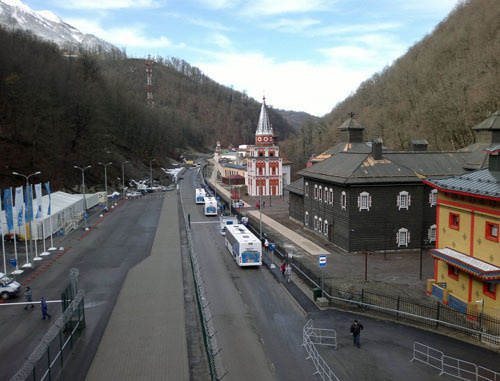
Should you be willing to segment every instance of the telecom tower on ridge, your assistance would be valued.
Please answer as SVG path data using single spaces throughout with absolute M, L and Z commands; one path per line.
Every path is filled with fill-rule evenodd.
M 154 105 L 152 90 L 152 65 L 153 63 L 150 55 L 148 55 L 148 59 L 146 60 L 146 64 L 147 84 L 147 102 L 149 107 L 153 107 Z

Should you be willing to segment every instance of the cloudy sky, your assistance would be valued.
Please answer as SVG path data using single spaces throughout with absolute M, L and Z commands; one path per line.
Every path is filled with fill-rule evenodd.
M 455 7 L 457 0 L 194 0 L 22 0 L 34 10 L 50 10 L 70 24 L 84 32 L 93 34 L 125 49 L 129 56 L 141 58 L 148 55 L 180 58 L 199 68 L 208 76 L 220 83 L 246 93 L 259 101 L 264 93 L 269 104 L 277 108 L 307 112 L 319 116 L 325 114 L 357 88 L 361 82 L 382 69 L 427 34 Z

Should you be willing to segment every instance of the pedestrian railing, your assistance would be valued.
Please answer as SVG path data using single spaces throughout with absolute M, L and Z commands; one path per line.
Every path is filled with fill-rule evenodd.
M 325 345 L 337 347 L 336 334 L 335 330 L 314 328 L 312 320 L 311 318 L 305 325 L 303 329 L 303 345 L 308 355 L 306 359 L 312 359 L 316 371 L 313 375 L 318 374 L 323 380 L 334 381 L 341 381 L 333 372 L 318 352 L 316 345 Z
M 441 375 L 445 374 L 463 380 L 486 381 L 500 381 L 500 373 L 491 370 L 467 361 L 445 355 L 444 353 L 434 348 L 418 342 L 414 342 L 413 347 L 413 356 L 410 361 L 416 360 L 439 370 Z
M 47 380 L 57 380 L 64 366 L 81 336 L 85 328 L 84 299 L 84 292 L 80 290 L 66 309 L 40 341 L 38 345 L 23 365 L 11 379 L 11 381 L 38 380 L 42 381 Z

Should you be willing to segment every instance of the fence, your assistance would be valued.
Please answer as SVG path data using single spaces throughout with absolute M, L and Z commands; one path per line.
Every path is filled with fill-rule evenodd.
M 80 338 L 85 328 L 84 299 L 84 292 L 80 290 L 66 309 L 61 317 L 54 323 L 35 349 L 20 369 L 11 379 L 11 381 L 32 380 L 36 381 L 51 380 L 57 379 L 64 366 L 72 352 L 74 347 Z
M 188 248 L 195 286 L 195 291 L 197 299 L 198 310 L 202 321 L 202 328 L 203 338 L 209 361 L 211 376 L 212 380 L 221 380 L 227 373 L 223 365 L 220 353 L 222 349 L 217 345 L 216 334 L 217 333 L 213 324 L 213 317 L 211 313 L 208 300 L 198 260 L 197 255 L 193 248 L 190 226 L 187 215 L 183 213 L 184 217 L 184 221 L 186 228 L 186 235 L 188 244 Z
M 440 371 L 440 376 L 446 374 L 461 380 L 488 381 L 500 381 L 500 374 L 491 370 L 467 361 L 462 360 L 449 356 L 438 350 L 418 342 L 414 342 L 413 347 L 413 356 L 410 361 L 416 360 L 435 368 Z
M 337 347 L 335 330 L 327 329 L 314 328 L 311 318 L 305 325 L 303 329 L 303 342 L 302 346 L 304 346 L 308 356 L 307 359 L 311 359 L 315 367 L 316 371 L 313 375 L 319 374 L 322 379 L 330 381 L 334 380 L 339 381 L 340 380 L 332 371 L 328 365 L 323 359 L 316 349 L 315 345 L 327 345 Z M 320 341 L 314 341 L 312 340 L 319 340 Z M 322 340 L 327 340 L 323 342 Z

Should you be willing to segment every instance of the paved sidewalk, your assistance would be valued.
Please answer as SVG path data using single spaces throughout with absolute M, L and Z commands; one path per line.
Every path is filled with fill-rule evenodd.
M 177 192 L 169 192 L 164 200 L 156 233 L 150 256 L 131 270 L 127 276 L 86 379 L 91 381 L 96 380 L 189 380 L 189 375 L 184 306 L 183 286 L 178 219 L 171 216 L 177 216 Z

